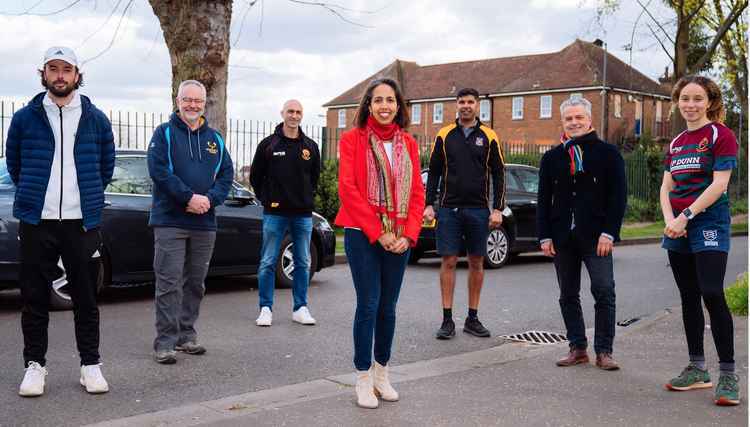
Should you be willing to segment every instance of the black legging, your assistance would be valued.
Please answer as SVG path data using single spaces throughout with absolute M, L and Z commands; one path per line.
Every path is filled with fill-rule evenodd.
M 725 300 L 723 285 L 727 262 L 728 254 L 720 251 L 705 251 L 693 254 L 668 251 L 668 257 L 682 301 L 682 314 L 689 352 L 691 356 L 704 356 L 703 343 L 705 324 L 701 302 L 702 298 L 710 317 L 712 334 L 719 358 L 720 363 L 734 363 L 733 330 L 733 320 Z

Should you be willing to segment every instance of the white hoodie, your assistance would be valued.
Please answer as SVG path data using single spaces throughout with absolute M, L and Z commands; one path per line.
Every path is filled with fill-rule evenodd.
M 70 103 L 62 107 L 58 107 L 47 94 L 43 100 L 43 105 L 53 132 L 55 141 L 53 160 L 43 208 L 40 219 L 53 219 L 57 220 L 78 219 L 82 217 L 76 167 L 74 157 L 74 143 L 82 111 L 80 94 L 76 90 Z

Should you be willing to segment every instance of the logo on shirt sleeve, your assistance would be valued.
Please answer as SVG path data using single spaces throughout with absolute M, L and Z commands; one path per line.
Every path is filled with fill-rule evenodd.
M 216 142 L 210 141 L 207 144 L 207 146 L 206 151 L 213 155 L 217 154 L 218 151 Z

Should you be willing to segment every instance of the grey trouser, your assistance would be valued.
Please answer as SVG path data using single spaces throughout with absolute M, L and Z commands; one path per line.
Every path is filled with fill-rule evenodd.
M 175 346 L 190 341 L 195 341 L 197 336 L 194 326 L 199 314 L 200 303 L 205 291 L 204 282 L 212 255 L 216 235 L 216 231 L 195 230 L 167 227 L 154 227 L 154 270 L 156 278 L 155 291 L 156 326 L 157 336 L 154 342 L 154 350 L 173 350 Z

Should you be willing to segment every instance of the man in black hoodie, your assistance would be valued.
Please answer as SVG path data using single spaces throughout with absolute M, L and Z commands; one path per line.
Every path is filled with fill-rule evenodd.
M 310 248 L 314 194 L 320 173 L 320 157 L 317 144 L 303 134 L 300 125 L 303 115 L 302 104 L 296 100 L 285 101 L 281 114 L 284 123 L 278 125 L 272 135 L 264 139 L 257 147 L 251 167 L 250 182 L 264 207 L 262 252 L 259 270 L 259 298 L 260 314 L 256 321 L 257 326 L 272 326 L 273 291 L 275 286 L 275 271 L 282 242 L 288 230 L 291 237 L 294 267 L 293 276 L 293 321 L 307 325 L 314 325 L 317 321 L 310 315 L 307 305 L 307 290 L 309 282 Z

